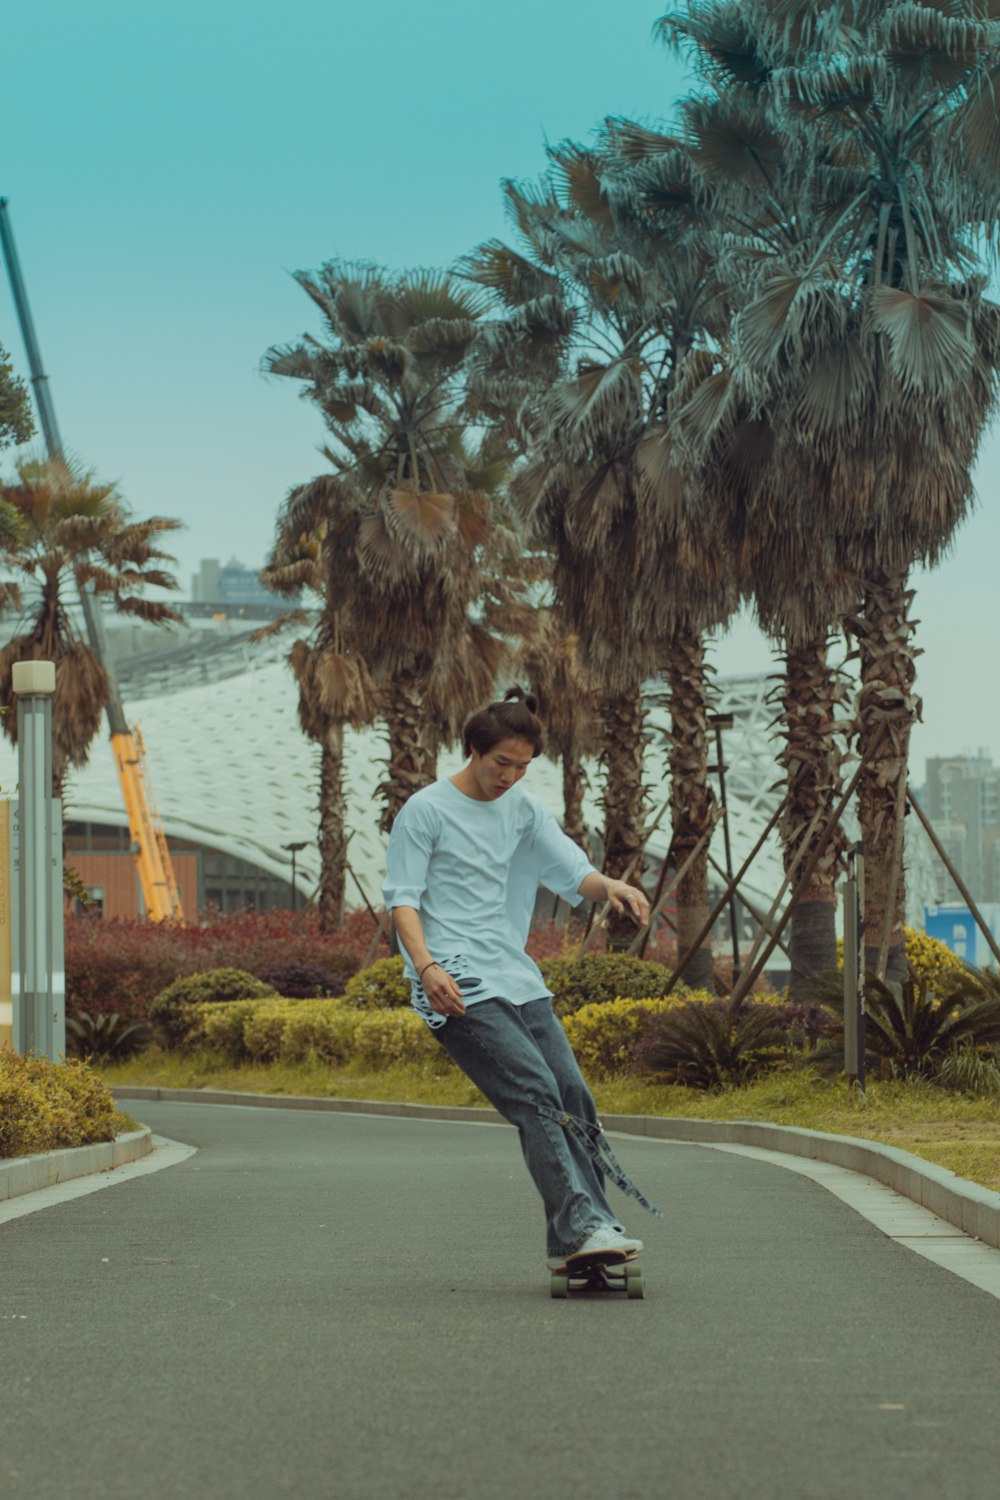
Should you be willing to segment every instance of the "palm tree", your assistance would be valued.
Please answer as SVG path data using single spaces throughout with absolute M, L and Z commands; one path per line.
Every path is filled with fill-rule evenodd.
M 554 592 L 601 697 L 605 872 L 641 879 L 646 828 L 644 683 L 667 662 L 678 710 L 692 736 L 673 758 L 676 795 L 675 849 L 697 842 L 711 813 L 704 734 L 699 743 L 697 698 L 704 695 L 704 662 L 697 652 L 705 629 L 726 619 L 734 598 L 722 572 L 706 556 L 704 527 L 685 508 L 681 476 L 673 465 L 665 419 L 675 370 L 712 315 L 711 275 L 684 207 L 676 214 L 668 232 L 652 222 L 634 193 L 612 129 L 595 151 L 570 143 L 551 152 L 551 172 L 537 189 L 506 185 L 508 207 L 528 249 L 525 255 L 497 241 L 484 246 L 464 264 L 465 273 L 494 291 L 501 313 L 481 339 L 482 385 L 528 455 L 514 479 L 514 492 L 554 558 Z M 703 855 L 679 893 L 684 941 L 707 914 L 707 861 Z M 611 943 L 631 941 L 632 929 L 624 922 L 611 927 Z M 701 956 L 710 977 L 711 955 Z
M 527 679 L 538 702 L 540 716 L 545 727 L 545 753 L 561 763 L 563 792 L 563 830 L 582 848 L 587 848 L 587 831 L 583 804 L 588 782 L 584 761 L 600 752 L 598 693 L 582 665 L 576 635 L 566 629 L 552 606 L 539 610 L 538 630 L 522 652 L 518 669 Z
M 298 598 L 304 588 L 315 607 L 312 615 L 303 606 L 276 621 L 260 634 L 272 634 L 294 624 L 309 624 L 309 634 L 296 640 L 288 656 L 299 690 L 299 717 L 303 732 L 320 746 L 318 845 L 322 867 L 317 905 L 322 929 L 329 933 L 343 929 L 348 838 L 344 776 L 344 740 L 346 728 L 360 729 L 374 722 L 378 712 L 378 695 L 364 657 L 358 652 L 353 636 L 354 602 L 363 589 L 356 546 L 359 521 L 349 495 L 333 476 L 324 476 L 292 492 L 279 515 L 274 546 L 260 577 L 275 593 Z
M 737 251 L 746 295 L 732 330 L 740 388 L 759 409 L 769 405 L 782 448 L 807 450 L 825 482 L 798 495 L 796 528 L 836 542 L 838 572 L 855 578 L 861 605 L 846 620 L 857 643 L 861 684 L 857 707 L 862 764 L 858 810 L 868 862 L 866 932 L 869 965 L 897 978 L 903 971 L 903 827 L 909 735 L 918 714 L 908 573 L 914 561 L 937 562 L 972 501 L 971 466 L 993 403 L 1000 350 L 1000 318 L 979 272 L 978 245 L 996 232 L 999 173 L 992 105 L 998 24 L 981 5 L 841 4 L 814 6 L 796 0 L 762 0 L 749 4 L 690 4 L 682 15 L 663 18 L 664 33 L 692 42 L 708 92 L 688 113 L 692 143 L 706 168 L 741 155 L 745 186 L 756 171 L 756 213 L 746 211 Z M 751 130 L 768 123 L 769 154 L 732 127 L 736 96 L 754 116 Z
M 16 744 L 17 722 L 11 672 L 15 661 L 46 659 L 56 664 L 56 685 L 53 703 L 53 795 L 62 798 L 69 766 L 85 766 L 107 701 L 108 681 L 103 665 L 74 625 L 69 602 L 88 584 L 120 614 L 159 624 L 184 621 L 164 603 L 143 597 L 148 588 L 175 589 L 177 580 L 160 565 L 174 560 L 155 546 L 157 539 L 180 524 L 164 517 L 132 522 L 113 486 L 96 483 L 93 477 L 57 460 L 22 459 L 17 465 L 18 483 L 3 485 L 2 500 L 18 517 L 20 535 L 1 541 L 7 578 L 0 580 L 0 610 L 18 613 L 16 632 L 0 652 L 0 727 Z
M 352 517 L 349 546 L 354 547 L 364 587 L 354 592 L 351 635 L 379 690 L 390 743 L 381 827 L 386 832 L 408 796 L 433 779 L 437 751 L 475 703 L 491 694 L 507 647 L 494 628 L 498 611 L 516 614 L 517 600 L 504 559 L 516 555 L 521 547 L 495 496 L 507 467 L 503 454 L 472 438 L 465 406 L 464 360 L 478 325 L 483 299 L 473 289 L 437 272 L 416 271 L 393 274 L 374 266 L 331 262 L 316 276 L 299 273 L 297 279 L 324 315 L 324 339 L 306 336 L 297 344 L 271 349 L 263 362 L 267 372 L 303 381 L 303 395 L 319 407 L 331 438 L 325 452 Z

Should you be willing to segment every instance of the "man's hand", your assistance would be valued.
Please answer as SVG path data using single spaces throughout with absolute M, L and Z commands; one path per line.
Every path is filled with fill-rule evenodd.
M 596 902 L 607 901 L 616 912 L 630 914 L 639 925 L 646 925 L 649 917 L 649 902 L 641 889 L 592 871 L 584 879 L 578 888 L 579 894 L 589 901 Z
M 466 1010 L 460 989 L 456 981 L 444 968 L 437 964 L 433 964 L 424 971 L 421 981 L 426 996 L 433 1010 L 442 1015 L 464 1015 Z
M 617 913 L 628 912 L 638 924 L 643 926 L 649 921 L 649 902 L 644 892 L 640 889 L 621 881 L 606 879 L 606 899 Z

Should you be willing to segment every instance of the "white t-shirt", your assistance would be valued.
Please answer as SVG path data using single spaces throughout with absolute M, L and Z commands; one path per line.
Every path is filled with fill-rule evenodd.
M 445 778 L 411 795 L 395 819 L 387 851 L 388 874 L 382 890 L 387 908 L 404 905 L 418 910 L 429 952 L 457 981 L 466 1005 L 497 996 L 518 1005 L 550 995 L 536 963 L 524 952 L 538 888 L 541 884 L 573 906 L 580 904 L 579 885 L 594 867 L 576 844 L 565 835 L 545 805 L 517 784 L 495 801 L 475 801 Z M 411 959 L 404 953 L 404 968 L 411 982 L 413 1007 L 434 1028 L 447 1020 L 431 1009 Z

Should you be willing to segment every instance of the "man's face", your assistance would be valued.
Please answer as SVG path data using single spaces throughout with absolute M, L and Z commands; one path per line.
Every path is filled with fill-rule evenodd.
M 472 772 L 484 800 L 495 800 L 502 796 L 523 777 L 533 758 L 533 747 L 529 742 L 514 738 L 501 741 L 485 754 L 481 755 L 473 748 L 471 762 Z

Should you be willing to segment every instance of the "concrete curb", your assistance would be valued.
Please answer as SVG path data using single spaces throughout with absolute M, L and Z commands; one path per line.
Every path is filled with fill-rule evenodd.
M 0 1202 L 63 1183 L 79 1177 L 112 1170 L 148 1155 L 153 1149 L 151 1129 L 144 1128 L 116 1137 L 113 1141 L 46 1152 L 0 1162 Z
M 905 1151 L 858 1138 L 745 1120 L 712 1121 L 672 1117 L 604 1114 L 603 1121 L 609 1130 L 651 1138 L 699 1144 L 740 1144 L 822 1161 L 866 1175 L 926 1208 L 970 1236 L 1000 1250 L 1000 1194 L 977 1185 Z M 116 1099 L 189 1102 L 356 1113 L 422 1119 L 504 1124 L 501 1117 L 490 1108 L 436 1106 L 300 1096 L 265 1095 L 213 1090 L 123 1087 L 111 1090 Z

